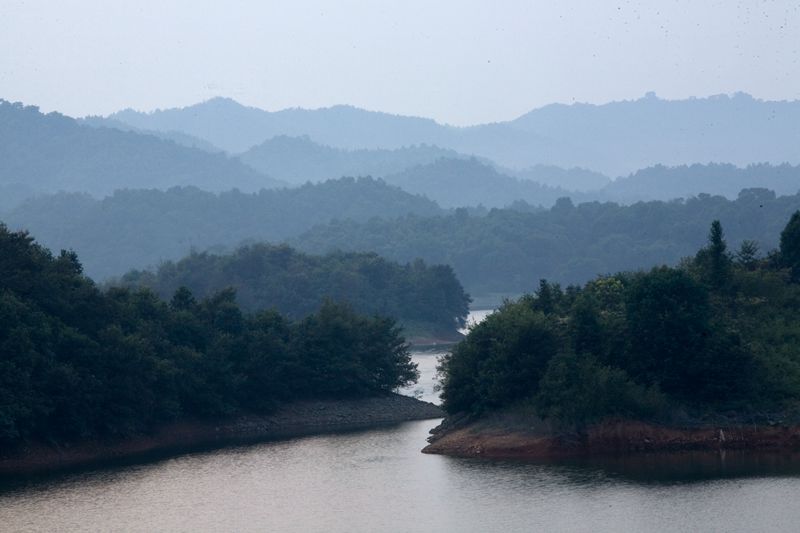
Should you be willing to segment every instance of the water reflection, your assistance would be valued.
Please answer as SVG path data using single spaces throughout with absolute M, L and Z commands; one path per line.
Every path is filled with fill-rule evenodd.
M 313 437 L 192 454 L 149 464 L 74 475 L 17 488 L 0 495 L 0 523 L 9 530 L 58 531 L 96 530 L 153 531 L 468 531 L 560 531 L 793 530 L 800 519 L 800 507 L 794 505 L 800 486 L 797 456 L 725 456 L 725 476 L 714 476 L 707 457 L 684 456 L 680 459 L 648 456 L 607 461 L 578 461 L 556 464 L 457 459 L 418 453 L 433 421 L 422 421 L 379 430 Z
M 183 455 L 144 465 L 133 465 L 35 480 L 0 489 L 0 529 L 12 531 L 179 531 L 390 532 L 643 531 L 793 531 L 800 522 L 800 507 L 796 503 L 800 488 L 800 454 L 696 453 L 579 459 L 552 464 L 450 458 L 420 454 L 429 430 L 439 421 L 431 420 L 372 430 L 311 437 Z M 438 352 L 414 353 L 422 375 L 419 395 L 428 401 L 438 400 L 433 380 Z

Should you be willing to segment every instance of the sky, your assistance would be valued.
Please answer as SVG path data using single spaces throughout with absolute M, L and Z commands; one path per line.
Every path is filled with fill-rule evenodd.
M 546 104 L 634 99 L 654 90 L 662 98 L 674 99 L 742 91 L 769 100 L 800 100 L 800 1 L 586 1 L 358 0 L 228 1 L 71 0 L 45 1 L 0 0 L 0 97 L 75 116 L 110 113 L 127 107 L 142 110 L 185 106 L 217 96 L 231 97 L 244 104 L 271 110 L 293 107 L 315 108 L 343 104 L 392 113 L 430 117 L 446 124 L 465 125 L 507 120 Z

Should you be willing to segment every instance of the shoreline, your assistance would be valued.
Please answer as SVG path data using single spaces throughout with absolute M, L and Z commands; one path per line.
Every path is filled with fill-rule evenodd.
M 431 431 L 432 435 L 422 453 L 471 458 L 548 460 L 600 456 L 634 455 L 647 453 L 743 451 L 800 451 L 800 425 L 772 424 L 711 424 L 696 426 L 672 426 L 629 420 L 610 420 L 589 426 L 581 433 L 555 430 L 544 421 L 506 417 L 502 416 L 463 423 L 444 422 Z
M 12 452 L 0 454 L 0 479 L 12 479 L 121 462 L 145 461 L 149 458 L 173 456 L 196 451 L 216 449 L 231 445 L 274 441 L 343 431 L 362 430 L 388 426 L 408 421 L 441 418 L 445 415 L 437 405 L 394 393 L 390 395 L 353 400 L 328 400 L 296 402 L 282 406 L 269 415 L 241 415 L 233 419 L 215 420 L 186 420 L 167 423 L 159 426 L 146 434 L 111 440 L 92 440 L 55 447 L 40 443 L 29 443 Z

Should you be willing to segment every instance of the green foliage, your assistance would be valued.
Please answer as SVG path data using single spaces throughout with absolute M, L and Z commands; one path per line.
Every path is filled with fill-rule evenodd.
M 792 271 L 792 276 L 795 281 L 800 281 L 800 211 L 796 211 L 792 216 L 789 222 L 781 234 L 780 239 L 780 250 L 781 256 L 786 266 L 790 267 Z
M 207 297 L 227 287 L 235 287 L 238 301 L 248 311 L 275 309 L 293 319 L 300 319 L 316 311 L 325 299 L 348 302 L 360 314 L 391 316 L 403 323 L 413 322 L 432 332 L 453 332 L 464 325 L 468 310 L 469 299 L 448 265 L 426 265 L 421 259 L 403 266 L 386 260 L 374 254 L 335 253 L 324 256 L 311 256 L 300 253 L 287 246 L 259 245 L 241 247 L 230 255 L 217 255 L 206 253 L 194 253 L 176 263 L 168 262 L 161 265 L 156 272 L 134 271 L 126 274 L 119 283 L 128 286 L 144 286 L 152 289 L 165 299 L 183 289 L 200 297 Z
M 66 251 L 55 257 L 24 232 L 11 232 L 0 224 L 0 443 L 5 446 L 31 439 L 59 442 L 90 437 L 129 434 L 148 430 L 156 423 L 186 417 L 227 416 L 240 412 L 269 410 L 277 403 L 309 398 L 379 395 L 415 381 L 418 373 L 398 328 L 391 319 L 358 315 L 350 307 L 329 303 L 300 322 L 292 322 L 272 310 L 250 315 L 239 309 L 234 289 L 223 289 L 198 300 L 186 287 L 177 288 L 168 303 L 149 290 L 114 287 L 103 293 L 82 272 L 76 254 Z
M 268 241 L 280 242 L 333 219 L 364 221 L 377 217 L 393 218 L 412 213 L 425 216 L 441 213 L 441 209 L 431 200 L 409 194 L 382 181 L 368 178 L 344 178 L 319 184 L 309 184 L 293 189 L 267 190 L 249 194 L 234 190 L 218 194 L 202 191 L 194 187 L 174 188 L 167 190 L 121 190 L 99 201 L 84 194 L 64 193 L 34 198 L 3 217 L 9 227 L 26 229 L 37 236 L 38 241 L 52 249 L 73 249 L 80 255 L 88 275 L 96 279 L 122 275 L 133 268 L 146 268 L 167 260 L 177 260 L 194 250 L 230 250 L 248 242 Z
M 562 353 L 552 359 L 539 385 L 539 393 L 533 398 L 537 411 L 544 417 L 550 418 L 566 423 L 581 426 L 609 417 L 649 418 L 663 414 L 667 406 L 666 397 L 654 386 L 646 387 L 633 381 L 624 370 L 602 365 L 595 357 L 588 355 L 581 356 L 568 353 Z
M 649 271 L 600 277 L 581 288 L 571 287 L 565 291 L 542 280 L 538 292 L 507 304 L 474 329 L 441 363 L 444 407 L 450 412 L 476 413 L 525 403 L 534 405 L 540 415 L 580 426 L 609 417 L 649 419 L 665 416 L 676 410 L 699 414 L 734 411 L 740 414 L 781 411 L 800 405 L 800 285 L 791 283 L 789 273 L 780 262 L 756 259 L 754 249 L 742 255 L 748 260 L 733 263 L 727 252 L 720 223 L 712 224 L 708 246 L 677 268 L 659 267 Z M 792 218 L 783 235 L 790 235 L 796 217 Z
M 757 242 L 765 251 L 778 245 L 778 236 L 792 213 L 800 209 L 800 194 L 779 197 L 764 189 L 743 190 L 736 200 L 705 194 L 683 200 L 642 202 L 631 205 L 591 202 L 571 206 L 565 202 L 549 210 L 492 209 L 482 216 L 462 210 L 447 216 L 407 216 L 398 220 L 338 221 L 316 227 L 289 241 L 303 251 L 317 253 L 333 250 L 373 251 L 386 258 L 403 262 L 419 257 L 432 264 L 449 263 L 467 291 L 475 298 L 490 294 L 516 295 L 536 290 L 538 279 L 546 279 L 566 285 L 587 282 L 599 274 L 635 270 L 659 264 L 673 265 L 705 246 L 709 220 L 718 219 L 725 228 L 728 245 L 735 250 L 744 240 Z M 718 275 L 723 275 L 728 259 L 717 262 Z M 728 257 L 724 249 L 716 258 Z
M 471 330 L 467 338 L 456 346 L 452 353 L 443 358 L 440 370 L 443 377 L 442 402 L 450 412 L 471 411 L 481 412 L 506 405 L 514 400 L 536 392 L 539 382 L 548 362 L 557 353 L 558 341 L 549 318 L 540 311 L 534 310 L 526 300 L 506 304 L 501 311 L 490 315 L 486 320 Z

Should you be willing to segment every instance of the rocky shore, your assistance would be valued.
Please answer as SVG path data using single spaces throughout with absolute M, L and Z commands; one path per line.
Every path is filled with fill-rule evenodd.
M 614 420 L 592 425 L 579 432 L 554 428 L 544 421 L 528 417 L 516 417 L 512 415 L 497 415 L 476 421 L 448 419 L 432 431 L 429 445 L 423 449 L 423 453 L 438 454 L 461 457 L 508 458 L 543 460 L 585 456 L 629 454 L 643 452 L 671 452 L 732 450 L 789 451 L 800 450 L 800 425 L 779 423 L 765 424 L 713 424 L 678 427 L 628 420 Z
M 296 402 L 282 407 L 269 415 L 246 415 L 227 420 L 189 420 L 165 424 L 146 434 L 119 440 L 82 442 L 56 447 L 40 443 L 32 443 L 13 451 L 0 452 L 0 477 L 13 477 L 120 461 L 126 461 L 219 447 L 234 444 L 274 440 L 341 431 L 373 428 L 407 421 L 439 418 L 445 416 L 440 408 L 433 404 L 397 394 L 354 400 Z

